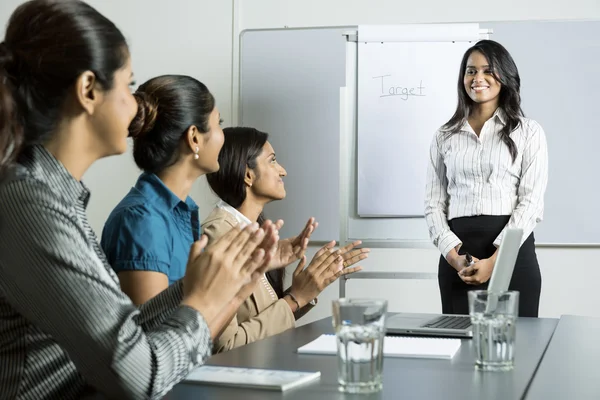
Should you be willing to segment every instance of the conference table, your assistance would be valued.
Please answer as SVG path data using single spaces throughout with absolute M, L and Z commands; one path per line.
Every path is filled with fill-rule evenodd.
M 567 315 L 563 315 L 560 320 L 548 347 L 527 393 L 527 399 L 600 399 L 600 318 L 582 317 Z
M 282 392 L 254 389 L 184 383 L 178 385 L 164 398 L 168 400 L 205 399 L 242 399 L 247 400 L 294 399 L 461 399 L 509 400 L 514 399 L 600 399 L 600 368 L 595 367 L 600 359 L 600 318 L 563 316 L 559 319 L 518 318 L 514 370 L 506 372 L 482 372 L 474 369 L 475 352 L 472 339 L 462 339 L 461 348 L 451 360 L 423 359 L 386 357 L 384 361 L 383 390 L 377 394 L 361 395 L 339 393 L 337 382 L 337 361 L 335 356 L 298 354 L 296 349 L 325 333 L 333 333 L 331 318 L 326 318 L 283 333 L 212 357 L 208 365 L 251 367 L 258 368 L 304 371 L 322 371 L 320 380 L 301 387 Z

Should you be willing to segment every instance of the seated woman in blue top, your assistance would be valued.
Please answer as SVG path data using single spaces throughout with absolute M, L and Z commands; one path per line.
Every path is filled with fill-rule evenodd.
M 102 233 L 101 245 L 111 266 L 118 274 L 122 290 L 137 304 L 142 304 L 158 294 L 185 275 L 190 247 L 200 236 L 200 224 L 197 205 L 189 196 L 192 185 L 200 176 L 219 170 L 218 156 L 224 141 L 219 112 L 213 96 L 204 84 L 189 76 L 167 75 L 151 79 L 140 86 L 134 94 L 138 104 L 138 113 L 128 129 L 133 139 L 133 153 L 136 164 L 144 171 L 135 185 L 110 214 Z M 303 254 L 316 223 L 311 218 L 300 235 L 279 242 L 270 267 L 286 265 L 300 258 Z M 276 228 L 281 227 L 282 221 L 278 221 Z
M 101 245 L 106 254 L 110 264 L 118 274 L 123 291 L 128 294 L 134 303 L 140 304 L 155 296 L 184 275 L 191 245 L 200 238 L 200 228 L 197 204 L 189 197 L 192 185 L 201 175 L 218 170 L 218 155 L 224 141 L 219 112 L 213 96 L 204 84 L 189 76 L 168 75 L 154 78 L 141 85 L 134 95 L 138 104 L 138 113 L 128 130 L 133 138 L 133 153 L 136 164 L 143 172 L 134 186 L 110 214 L 102 233 Z

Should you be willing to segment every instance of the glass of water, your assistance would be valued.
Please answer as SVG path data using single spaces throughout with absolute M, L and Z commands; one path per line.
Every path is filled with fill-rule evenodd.
M 516 320 L 518 316 L 519 291 L 510 291 L 494 293 L 483 290 L 468 291 L 469 311 L 473 329 L 473 339 L 476 351 L 476 368 L 485 371 L 505 371 L 512 370 L 514 366 L 514 348 L 516 332 Z
M 382 387 L 383 353 L 383 343 L 385 336 L 385 323 L 387 308 L 387 300 L 363 299 L 343 299 L 333 300 L 333 325 L 335 329 L 337 340 L 338 377 L 340 391 L 348 393 L 371 393 L 380 391 Z

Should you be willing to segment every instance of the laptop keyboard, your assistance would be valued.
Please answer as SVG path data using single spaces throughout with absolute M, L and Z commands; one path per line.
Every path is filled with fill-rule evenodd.
M 465 329 L 471 326 L 471 321 L 469 316 L 441 316 L 423 325 L 423 327 L 429 328 L 452 329 Z

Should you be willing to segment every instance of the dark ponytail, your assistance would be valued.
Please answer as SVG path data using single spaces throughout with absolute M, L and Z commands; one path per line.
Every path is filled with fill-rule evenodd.
M 14 100 L 13 92 L 13 88 L 10 82 L 7 71 L 7 66 L 12 63 L 12 55 L 4 42 L 0 43 L 0 172 L 9 165 L 14 162 L 16 155 L 20 150 L 23 142 L 23 129 L 19 120 L 20 118 L 17 112 L 17 106 Z
M 79 0 L 31 0 L 20 5 L 11 16 L 7 26 L 4 42 L 0 44 L 0 169 L 4 169 L 16 160 L 21 152 L 29 146 L 46 143 L 61 121 L 64 105 L 70 91 L 80 75 L 88 70 L 94 73 L 96 81 L 103 90 L 111 90 L 115 72 L 125 66 L 130 55 L 125 38 L 115 25 L 89 5 Z
M 153 129 L 158 113 L 158 103 L 155 98 L 143 92 L 137 92 L 133 93 L 138 105 L 138 110 L 136 115 L 129 127 L 129 135 L 135 139 L 141 138 Z

